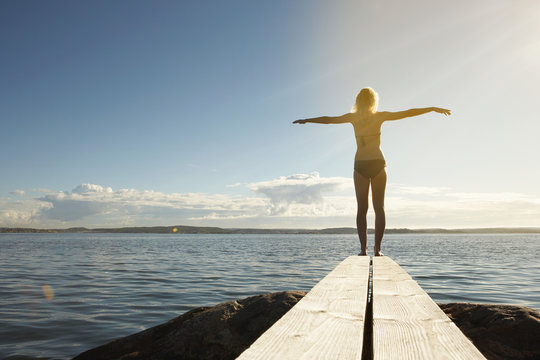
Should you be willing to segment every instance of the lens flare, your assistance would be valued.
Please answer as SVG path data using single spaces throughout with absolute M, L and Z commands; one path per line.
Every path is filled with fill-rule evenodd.
M 50 301 L 54 299 L 54 292 L 51 286 L 46 284 L 41 287 L 45 298 Z
M 175 227 L 175 228 L 172 229 L 172 232 L 175 233 L 179 230 Z

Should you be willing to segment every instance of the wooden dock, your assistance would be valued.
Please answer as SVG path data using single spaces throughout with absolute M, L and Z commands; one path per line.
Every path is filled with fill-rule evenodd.
M 389 257 L 374 257 L 372 264 L 368 256 L 352 256 L 347 258 L 323 279 L 288 312 L 253 343 L 253 344 L 237 358 L 241 360 L 262 359 L 396 359 L 481 359 L 485 358 L 410 275 Z
M 370 258 L 356 256 L 347 258 L 323 279 L 290 310 L 260 337 L 249 349 L 242 353 L 238 359 L 361 359 L 364 335 L 365 312 L 367 305 L 370 268 Z

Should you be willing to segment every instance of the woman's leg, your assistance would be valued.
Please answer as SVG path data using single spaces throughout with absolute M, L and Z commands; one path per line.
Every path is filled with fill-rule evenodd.
M 358 207 L 356 220 L 358 233 L 359 238 L 361 246 L 361 251 L 359 255 L 367 255 L 367 219 L 366 219 L 368 208 L 368 199 L 369 193 L 370 179 L 363 177 L 358 171 L 354 171 L 354 180 L 357 203 Z
M 372 199 L 375 215 L 375 234 L 374 255 L 379 256 L 383 255 L 381 251 L 381 245 L 385 229 L 386 222 L 385 220 L 384 201 L 386 184 L 387 180 L 387 176 L 386 169 L 382 169 L 381 172 L 371 179 L 372 193 Z

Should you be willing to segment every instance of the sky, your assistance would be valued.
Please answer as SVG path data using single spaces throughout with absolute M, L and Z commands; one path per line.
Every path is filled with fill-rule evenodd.
M 32 227 L 45 228 L 180 225 L 269 228 L 318 228 L 355 226 L 356 205 L 352 178 L 355 143 L 352 125 L 291 124 L 295 119 L 348 113 L 360 88 L 370 86 L 380 94 L 379 111 L 393 111 L 435 106 L 452 109 L 451 117 L 433 113 L 383 124 L 381 145 L 387 161 L 388 183 L 385 204 L 388 228 L 540 227 L 540 169 L 538 165 L 540 122 L 537 107 L 540 85 L 540 2 L 533 0 L 425 0 L 165 1 L 51 1 L 5 0 L 0 3 L 0 227 Z M 373 214 L 370 208 L 368 227 L 373 227 Z

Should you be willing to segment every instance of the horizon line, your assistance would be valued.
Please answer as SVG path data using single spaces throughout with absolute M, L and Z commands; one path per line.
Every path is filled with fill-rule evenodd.
M 134 226 L 112 227 L 101 227 L 89 228 L 85 227 L 53 228 L 11 227 L 0 227 L 0 233 L 48 232 L 62 232 L 73 233 L 78 232 L 119 233 L 176 233 L 180 234 L 193 233 L 240 233 L 247 232 L 252 233 L 261 232 L 270 233 L 268 232 L 313 233 L 322 233 L 353 234 L 358 231 L 355 227 L 308 228 L 259 228 L 255 227 L 237 228 L 229 228 L 213 226 L 171 225 L 155 225 L 151 226 Z M 442 228 L 438 227 L 428 228 L 387 228 L 384 233 L 427 233 L 431 232 L 438 233 L 479 233 L 483 232 L 492 233 L 540 233 L 540 227 L 528 226 L 530 227 L 481 227 L 459 228 Z M 368 227 L 368 231 L 371 233 L 375 230 Z

